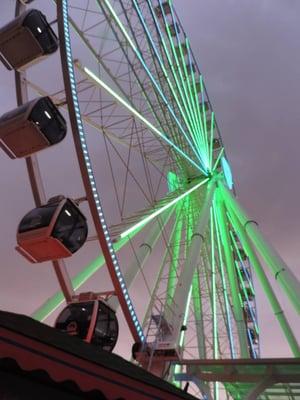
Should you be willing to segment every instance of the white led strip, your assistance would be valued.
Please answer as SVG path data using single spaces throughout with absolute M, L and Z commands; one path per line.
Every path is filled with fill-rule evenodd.
M 94 200 L 96 205 L 100 222 L 104 231 L 105 237 L 113 263 L 116 274 L 118 279 L 129 311 L 139 337 L 141 341 L 145 341 L 145 339 L 140 322 L 139 322 L 132 303 L 122 274 L 120 268 L 107 227 L 104 216 L 99 195 L 98 193 L 87 146 L 84 128 L 82 122 L 78 99 L 74 71 L 69 29 L 68 14 L 68 0 L 63 0 L 62 4 L 63 6 L 63 12 L 64 30 L 67 58 L 68 70 L 72 94 L 76 117 L 76 121 L 85 162 L 88 173 L 90 183 L 93 193 Z

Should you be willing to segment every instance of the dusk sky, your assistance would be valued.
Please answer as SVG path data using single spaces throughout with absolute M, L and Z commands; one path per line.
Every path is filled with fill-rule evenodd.
M 174 0 L 175 7 L 181 19 L 204 77 L 211 102 L 214 108 L 228 157 L 232 166 L 238 199 L 252 218 L 258 222 L 261 230 L 299 278 L 300 232 L 299 211 L 300 199 L 299 176 L 300 164 L 299 154 L 300 142 L 300 26 L 299 21 L 300 3 L 295 0 Z M 0 151 L 0 186 L 1 190 L 0 215 L 2 233 L 0 245 L 1 264 L 0 297 L 0 309 L 28 314 L 32 313 L 45 299 L 57 290 L 57 285 L 51 269 L 41 265 L 30 265 L 15 252 L 15 233 L 19 220 L 33 205 L 24 160 L 11 160 Z M 261 329 L 262 356 L 290 356 L 288 348 L 279 332 L 278 325 L 259 287 L 257 293 L 258 316 Z M 0 64 L 0 115 L 15 107 L 14 76 Z M 1 26 L 13 17 L 15 0 L 0 0 L 0 22 Z M 296 333 L 300 331 L 299 317 L 295 314 L 283 297 L 279 294 L 284 309 Z M 278 286 L 274 291 L 279 292 Z

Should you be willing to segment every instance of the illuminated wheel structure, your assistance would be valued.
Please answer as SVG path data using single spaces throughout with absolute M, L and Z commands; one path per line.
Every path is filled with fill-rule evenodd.
M 42 322 L 64 302 L 104 300 L 110 308 L 123 315 L 133 338 L 133 358 L 146 369 L 172 382 L 186 371 L 179 361 L 191 359 L 259 358 L 259 329 L 252 275 L 256 275 L 267 297 L 294 356 L 299 356 L 299 346 L 264 270 L 267 266 L 293 306 L 299 311 L 299 283 L 294 275 L 261 235 L 255 222 L 248 218 L 235 199 L 232 177 L 212 107 L 198 66 L 185 33 L 171 1 L 153 0 L 59 0 L 44 10 L 45 3 L 35 0 L 29 5 L 51 14 L 59 37 L 60 55 L 52 56 L 52 79 L 45 79 L 44 61 L 24 72 L 16 72 L 18 104 L 22 104 L 38 96 L 48 96 L 69 122 L 68 135 L 72 132 L 83 185 L 78 184 L 75 202 L 85 210 L 90 232 L 87 241 L 87 255 L 101 251 L 100 256 L 90 260 L 87 266 L 71 279 L 68 274 L 74 261 L 52 261 L 62 290 L 49 299 L 32 315 Z M 44 186 L 48 184 L 46 174 L 40 175 L 38 157 L 35 153 L 26 159 L 32 188 L 37 208 L 47 202 Z M 82 285 L 91 277 L 98 293 L 78 294 Z M 199 389 L 218 398 L 221 384 L 208 384 Z M 25 5 L 17 2 L 16 15 L 24 11 Z M 101 287 L 101 275 L 105 270 L 109 272 Z

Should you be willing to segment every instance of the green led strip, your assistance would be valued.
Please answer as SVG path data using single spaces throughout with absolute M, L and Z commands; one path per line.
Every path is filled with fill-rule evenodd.
M 161 89 L 155 80 L 148 67 L 145 63 L 142 56 L 127 32 L 122 22 L 114 10 L 112 6 L 108 0 L 103 0 L 117 25 L 118 25 L 127 41 L 134 52 L 142 64 L 144 68 L 151 80 L 163 99 L 176 122 L 181 131 L 184 135 L 192 149 L 195 153 L 198 158 L 199 156 L 197 150 L 190 141 L 173 110 L 171 109 L 169 104 Z M 172 89 L 173 96 L 176 96 L 176 92 Z M 163 66 L 162 68 L 165 74 L 167 73 Z M 166 76 L 168 83 L 170 84 L 168 76 Z M 185 118 L 182 109 L 180 108 L 183 114 L 184 119 Z M 179 107 L 180 105 L 176 99 L 176 101 Z M 99 4 L 99 0 L 98 1 Z
M 230 346 L 231 354 L 232 358 L 236 358 L 232 328 L 230 316 L 230 304 L 227 287 L 224 269 L 224 262 L 222 252 L 221 242 L 219 229 L 217 217 L 215 199 L 214 201 L 213 207 L 215 226 L 216 228 L 217 246 L 219 257 L 221 277 L 223 289 L 225 304 L 227 323 L 228 334 Z
M 191 110 L 190 99 L 184 81 L 184 79 L 181 68 L 171 35 L 170 30 L 168 25 L 166 25 L 166 28 L 173 56 L 175 60 L 176 67 L 179 73 L 180 78 L 182 85 L 184 93 L 183 93 L 175 71 L 174 69 L 174 65 L 171 60 L 171 58 L 169 62 L 171 65 L 172 72 L 182 99 L 189 116 L 191 126 L 190 127 L 190 132 L 194 142 L 195 142 L 202 160 L 203 156 L 201 154 L 201 147 L 197 142 L 196 133 L 197 131 L 193 114 Z M 179 43 L 179 47 L 182 53 L 181 45 Z
M 164 206 L 157 210 L 140 221 L 122 233 L 121 233 L 120 237 L 123 238 L 127 236 L 133 232 L 146 224 L 152 220 L 166 210 L 171 207 L 190 194 L 202 186 L 210 180 L 207 178 L 202 181 L 190 189 L 171 201 Z
M 206 175 L 207 173 L 194 161 L 177 146 L 163 133 L 160 131 L 149 121 L 141 114 L 127 102 L 118 94 L 114 91 L 98 77 L 91 71 L 87 67 L 83 67 L 83 70 L 93 81 L 104 89 L 129 111 L 133 114 L 139 119 L 150 129 L 171 146 L 182 156 L 187 160 L 202 173 Z M 82 68 L 78 66 L 79 70 Z

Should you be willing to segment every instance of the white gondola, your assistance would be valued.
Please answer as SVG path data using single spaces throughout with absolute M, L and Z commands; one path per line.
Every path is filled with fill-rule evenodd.
M 87 221 L 77 205 L 73 200 L 58 196 L 50 200 L 47 204 L 32 210 L 24 216 L 19 225 L 17 233 L 17 241 L 18 245 L 16 248 L 23 256 L 33 263 L 48 261 L 69 257 L 78 250 L 85 243 L 88 232 Z
M 66 135 L 67 131 L 67 126 L 65 120 L 57 108 L 49 97 L 42 97 L 31 101 L 11 111 L 4 114 L 0 119 L 0 147 L 8 154 L 10 158 L 17 158 L 26 157 L 36 152 L 49 147 L 62 141 Z
M 15 69 L 18 70 L 26 68 L 30 65 L 39 61 L 44 57 L 55 52 L 58 48 L 58 38 L 47 21 L 46 18 L 39 10 L 32 9 L 26 11 L 0 29 L 0 59 L 9 70 Z

